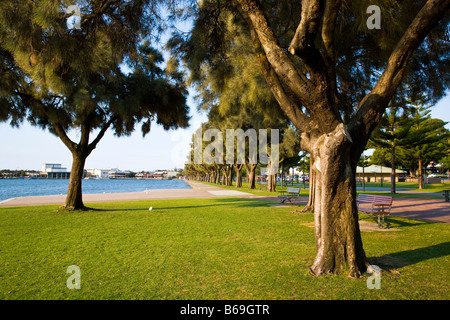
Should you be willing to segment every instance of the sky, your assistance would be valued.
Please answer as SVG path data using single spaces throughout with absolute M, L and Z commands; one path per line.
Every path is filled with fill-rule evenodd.
M 197 113 L 196 107 L 191 98 L 187 101 L 191 111 L 190 128 L 166 131 L 161 127 L 153 123 L 150 133 L 143 137 L 139 125 L 132 135 L 118 138 L 109 130 L 86 161 L 85 169 L 106 169 L 115 168 L 137 172 L 142 171 L 152 171 L 160 169 L 168 169 L 183 168 L 188 154 L 192 135 L 202 122 L 207 120 L 206 114 Z M 13 128 L 7 123 L 0 123 L 0 169 L 6 169 L 15 170 L 19 169 L 30 170 L 41 170 L 43 163 L 58 163 L 70 170 L 72 162 L 72 154 L 60 139 L 47 131 L 24 122 L 19 128 Z M 72 132 L 68 136 L 74 141 L 79 141 L 79 134 Z
M 131 136 L 118 138 L 113 135 L 111 131 L 107 132 L 96 148 L 87 159 L 85 169 L 106 169 L 115 168 L 137 172 L 142 171 L 152 171 L 160 169 L 168 169 L 183 168 L 188 154 L 192 135 L 202 122 L 207 120 L 206 114 L 199 113 L 191 96 L 187 101 L 191 109 L 190 128 L 167 131 L 156 125 L 152 125 L 152 131 L 143 138 L 139 126 Z M 70 170 L 72 162 L 72 155 L 59 138 L 48 132 L 24 122 L 20 128 L 13 128 L 7 123 L 0 123 L 0 169 L 23 170 L 41 170 L 43 163 L 58 163 Z M 449 123 L 446 127 L 450 130 L 450 96 L 447 96 L 434 106 L 432 110 L 432 117 L 441 119 Z M 73 133 L 69 136 L 76 140 L 80 137 Z

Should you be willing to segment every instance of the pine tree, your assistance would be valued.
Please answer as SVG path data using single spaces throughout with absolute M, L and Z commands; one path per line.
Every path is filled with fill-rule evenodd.
M 369 146 L 374 146 L 376 149 L 371 158 L 371 162 L 382 166 L 391 166 L 390 185 L 390 193 L 396 193 L 396 169 L 397 165 L 396 158 L 396 149 L 404 144 L 406 140 L 404 140 L 408 133 L 412 124 L 408 119 L 408 116 L 412 108 L 408 108 L 407 102 L 402 99 L 399 101 L 391 101 L 390 107 L 386 111 L 377 128 L 372 135 L 369 142 Z M 384 159 L 384 161 L 378 161 L 378 159 Z
M 65 12 L 71 1 L 48 0 L 44 1 L 19 0 L 12 2 L 3 0 L 0 4 L 0 28 L 1 54 L 3 65 L 1 79 L 7 79 L 9 85 L 3 88 L 1 95 L 2 110 L 0 120 L 10 119 L 12 125 L 17 125 L 25 119 L 32 124 L 48 130 L 59 137 L 73 155 L 73 161 L 65 207 L 71 209 L 84 209 L 81 186 L 86 158 L 90 155 L 110 127 L 117 136 L 130 135 L 138 124 L 142 124 L 142 131 L 144 135 L 150 131 L 151 123 L 155 122 L 166 129 L 184 127 L 188 124 L 187 92 L 177 71 L 161 70 L 162 55 L 152 48 L 149 42 L 141 41 L 151 39 L 151 32 L 157 23 L 156 3 L 148 0 L 134 1 L 77 1 L 81 12 L 80 29 L 69 29 L 66 19 L 72 14 Z M 68 133 L 71 129 L 80 132 L 80 140 L 76 142 L 70 139 Z M 125 64 L 131 71 L 126 73 Z
M 445 154 L 449 148 L 448 141 L 450 133 L 445 127 L 447 123 L 439 119 L 435 119 L 431 118 L 431 110 L 432 106 L 418 105 L 415 115 L 410 119 L 411 123 L 411 127 L 400 148 L 401 157 L 408 160 L 404 161 L 409 164 L 410 169 L 418 168 L 418 181 L 420 190 L 424 188 L 423 170 L 429 163 L 433 161 L 437 163 Z

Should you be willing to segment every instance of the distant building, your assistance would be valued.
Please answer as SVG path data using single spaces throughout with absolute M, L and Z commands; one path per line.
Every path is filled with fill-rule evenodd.
M 171 179 L 177 178 L 178 172 L 174 171 L 168 171 L 165 175 L 166 178 Z
M 89 169 L 87 170 L 88 176 L 89 176 L 93 178 L 97 178 L 104 179 L 108 178 L 109 172 L 109 170 L 103 169 Z
M 70 177 L 70 172 L 67 171 L 67 168 L 62 167 L 62 164 L 46 163 L 42 165 L 42 171 L 40 175 L 46 178 L 51 179 L 69 179 Z
M 391 178 L 391 168 L 377 165 L 373 165 L 364 167 L 364 177 L 365 181 L 370 182 L 380 182 L 382 178 L 384 182 L 390 182 Z M 399 169 L 395 169 L 395 173 L 396 175 L 397 181 L 401 182 L 402 181 L 406 181 L 407 171 Z M 363 168 L 358 166 L 356 171 L 357 179 L 360 180 L 363 178 Z
M 165 171 L 158 170 L 154 172 L 150 172 L 150 178 L 155 179 L 163 179 L 165 174 L 166 174 L 166 171 Z
M 126 174 L 126 173 L 121 171 L 118 169 L 110 169 L 108 173 L 108 178 L 111 179 L 115 179 L 124 178 Z

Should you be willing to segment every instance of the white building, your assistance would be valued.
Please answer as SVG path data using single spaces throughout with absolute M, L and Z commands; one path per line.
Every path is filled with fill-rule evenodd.
M 167 178 L 171 179 L 173 178 L 177 178 L 178 172 L 174 171 L 168 171 L 165 175 Z
M 44 165 L 43 163 L 42 171 L 40 175 L 45 177 L 49 179 L 68 179 L 70 176 L 70 172 L 67 171 L 67 168 L 62 167 L 61 164 L 59 164 L 45 163 Z
M 60 173 L 63 172 L 67 172 L 67 168 L 63 168 L 61 164 L 57 164 L 45 163 L 42 168 L 42 172 L 48 173 L 51 172 L 56 172 Z
M 88 173 L 91 177 L 104 179 L 108 178 L 109 170 L 103 169 L 88 169 L 87 171 Z
M 121 171 L 118 169 L 117 168 L 113 168 L 108 171 L 108 178 L 111 179 L 124 178 L 125 176 L 125 172 Z

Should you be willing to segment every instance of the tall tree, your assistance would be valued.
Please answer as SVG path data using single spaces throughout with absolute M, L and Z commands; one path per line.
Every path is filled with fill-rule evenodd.
M 431 106 L 418 105 L 416 114 L 411 118 L 411 128 L 408 134 L 404 139 L 400 148 L 401 157 L 409 163 L 409 168 L 413 170 L 417 167 L 418 173 L 418 179 L 419 189 L 424 189 L 423 168 L 433 161 L 437 163 L 445 154 L 449 148 L 448 141 L 450 133 L 445 127 L 447 123 L 439 119 L 435 119 L 431 118 Z
M 362 244 L 358 222 L 355 179 L 357 162 L 371 134 L 378 124 L 393 95 L 404 78 L 411 94 L 422 91 L 436 99 L 442 96 L 449 83 L 448 64 L 448 44 L 445 40 L 450 0 L 378 1 L 383 16 L 381 30 L 366 28 L 367 10 L 372 1 L 313 0 L 293 1 L 278 1 L 238 0 L 232 1 L 206 0 L 200 2 L 194 28 L 188 39 L 181 39 L 178 49 L 186 55 L 190 69 L 201 69 L 204 64 L 224 77 L 231 63 L 226 53 L 235 46 L 233 34 L 238 27 L 241 35 L 246 35 L 252 39 L 256 57 L 267 84 L 281 108 L 301 134 L 301 148 L 310 153 L 312 173 L 316 182 L 314 187 L 315 199 L 314 208 L 317 255 L 310 269 L 314 275 L 343 271 L 348 265 L 350 276 L 357 276 L 365 272 L 368 263 Z M 233 20 L 233 29 L 228 28 L 228 20 Z
M 372 160 L 377 159 L 379 155 L 380 149 L 386 149 L 389 154 L 389 161 L 388 166 L 391 166 L 390 185 L 390 193 L 396 193 L 396 148 L 403 144 L 412 124 L 408 119 L 408 115 L 411 111 L 407 106 L 398 104 L 393 101 L 392 100 L 390 106 L 386 111 L 376 130 L 373 133 L 368 144 L 377 148 L 372 156 Z M 376 164 L 385 165 L 384 163 L 378 163 L 374 161 L 372 162 Z
M 149 133 L 152 120 L 167 130 L 171 128 L 186 127 L 188 123 L 187 91 L 178 72 L 161 69 L 162 55 L 141 39 L 148 39 L 156 21 L 154 2 L 146 0 L 136 1 L 77 1 L 81 11 L 80 29 L 71 30 L 66 22 L 69 15 L 64 12 L 69 1 L 50 0 L 46 1 L 32 1 L 21 0 L 13 2 L 0 2 L 0 39 L 4 57 L 12 56 L 14 69 L 2 69 L 2 77 L 10 78 L 17 83 L 1 95 L 10 107 L 2 119 L 11 119 L 11 124 L 17 125 L 21 119 L 27 119 L 31 124 L 45 128 L 59 137 L 72 154 L 73 160 L 65 207 L 71 209 L 83 209 L 82 192 L 82 180 L 85 161 L 110 127 L 118 136 L 131 134 L 137 124 L 142 124 L 143 135 Z M 69 137 L 69 130 L 77 130 L 80 134 L 80 139 L 77 143 Z M 123 71 L 125 63 L 131 71 Z M 16 75 L 21 75 L 20 79 L 16 81 Z

